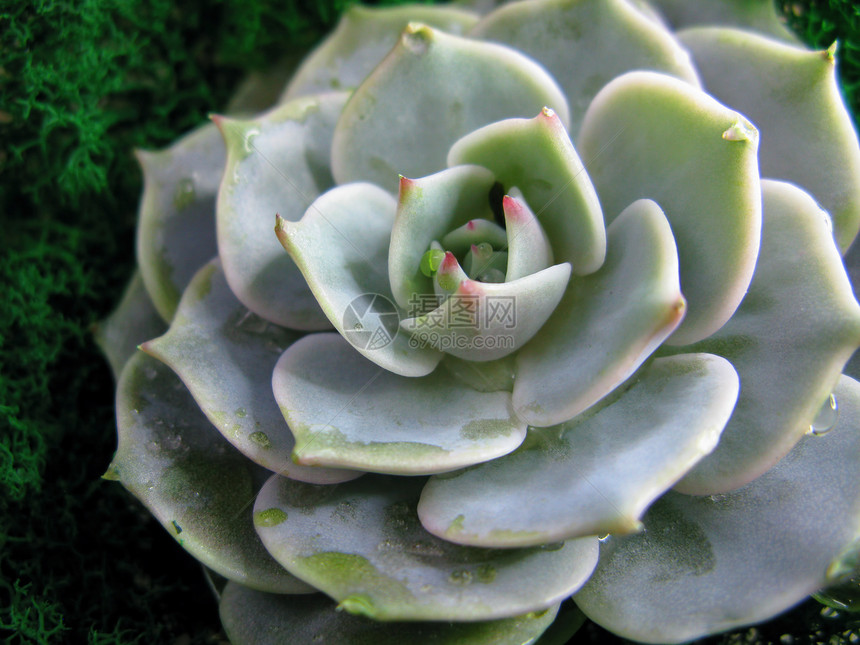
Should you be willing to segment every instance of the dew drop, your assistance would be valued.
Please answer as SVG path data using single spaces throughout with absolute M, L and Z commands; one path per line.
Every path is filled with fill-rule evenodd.
M 271 527 L 276 526 L 285 521 L 288 517 L 286 512 L 279 508 L 274 507 L 262 511 L 256 512 L 253 519 L 255 526 L 264 527 Z
M 362 615 L 370 617 L 374 617 L 376 612 L 372 601 L 368 596 L 359 594 L 352 594 L 338 604 L 337 610 L 345 610 L 349 613 L 355 615 Z
M 557 542 L 545 544 L 540 546 L 541 549 L 545 551 L 556 551 L 561 549 L 565 546 L 563 541 L 561 542 Z
M 454 570 L 449 576 L 448 579 L 450 583 L 463 586 L 470 584 L 472 582 L 473 574 L 469 571 L 465 569 Z
M 255 148 L 253 141 L 261 132 L 257 129 L 249 129 L 245 134 L 243 140 L 244 150 L 248 153 L 252 152 Z
M 840 617 L 840 612 L 833 607 L 825 606 L 820 610 L 820 614 L 822 618 L 829 619 L 836 619 Z
M 828 398 L 824 403 L 809 428 L 809 433 L 818 436 L 823 435 L 830 431 L 835 425 L 838 419 L 839 412 L 836 398 L 834 394 L 830 394 Z
M 246 417 L 247 413 L 245 409 L 246 408 L 241 407 L 237 409 L 236 409 L 235 413 L 237 417 L 242 418 Z

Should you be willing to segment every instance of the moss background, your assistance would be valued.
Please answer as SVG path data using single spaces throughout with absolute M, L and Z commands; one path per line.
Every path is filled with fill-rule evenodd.
M 307 48 L 332 26 L 346 1 L 322 0 L 305 4 L 292 0 L 80 0 L 76 2 L 0 0 L 0 639 L 10 643 L 222 643 L 215 605 L 193 560 L 117 485 L 99 479 L 114 451 L 113 382 L 107 366 L 91 340 L 90 326 L 110 312 L 133 268 L 133 228 L 142 179 L 131 154 L 132 147 L 158 148 L 202 121 L 208 112 L 224 107 L 233 88 L 247 70 L 262 69 L 286 53 Z M 855 115 L 860 113 L 860 8 L 850 0 L 785 2 L 791 22 L 809 43 L 821 48 L 840 38 L 840 76 Z M 809 602 L 786 617 L 764 627 L 716 639 L 720 642 L 831 643 L 860 641 L 860 620 L 826 612 Z M 578 634 L 576 642 L 607 642 L 608 637 L 591 625 Z

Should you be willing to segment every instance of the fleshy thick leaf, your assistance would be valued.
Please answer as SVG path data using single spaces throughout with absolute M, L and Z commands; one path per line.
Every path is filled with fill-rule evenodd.
M 126 288 L 118 307 L 104 320 L 95 325 L 94 338 L 108 361 L 115 379 L 118 379 L 124 365 L 136 352 L 139 344 L 164 333 L 166 326 L 163 320 L 155 309 L 143 283 L 140 272 L 136 271 Z
M 857 539 L 860 522 L 860 479 L 856 465 L 860 456 L 860 384 L 844 376 L 835 390 L 840 404 L 839 423 L 830 433 L 805 437 L 786 458 L 758 479 L 731 493 L 715 496 L 695 497 L 669 492 L 655 504 L 644 518 L 645 530 L 640 536 L 611 537 L 601 545 L 600 561 L 595 574 L 575 597 L 576 604 L 593 620 L 619 636 L 645 642 L 684 642 L 712 633 L 766 620 L 794 605 L 819 588 L 833 582 L 831 564 Z
M 484 125 L 507 118 L 531 116 L 547 105 L 556 110 L 564 123 L 568 123 L 568 108 L 560 89 L 543 68 L 529 58 L 504 46 L 452 36 L 416 23 L 410 23 L 394 49 L 352 95 L 336 128 L 332 153 L 332 172 L 338 183 L 369 181 L 392 191 L 396 191 L 398 174 L 410 177 L 426 176 L 444 167 L 448 150 L 457 139 Z
M 422 493 L 418 512 L 424 527 L 437 536 L 461 544 L 502 547 L 534 545 L 586 535 L 621 534 L 638 530 L 643 511 L 714 447 L 738 397 L 738 378 L 729 361 L 709 354 L 691 354 L 653 361 L 617 399 L 592 415 L 583 415 L 559 427 L 531 431 L 524 445 L 511 455 L 456 473 L 432 478 Z
M 285 352 L 275 368 L 273 386 L 278 403 L 296 438 L 294 459 L 303 464 L 353 468 L 367 471 L 411 475 L 444 472 L 504 455 L 518 447 L 525 436 L 526 425 L 511 414 L 509 392 L 477 392 L 465 387 L 443 369 L 421 378 L 407 378 L 385 371 L 364 358 L 344 339 L 334 334 L 317 334 L 300 339 Z
M 737 308 L 752 278 L 760 239 L 761 215 L 760 181 L 756 154 L 758 137 L 756 129 L 742 116 L 720 104 L 703 92 L 672 77 L 646 72 L 631 72 L 611 82 L 598 94 L 585 117 L 578 144 L 609 222 L 634 199 L 653 198 L 663 209 L 671 225 L 679 253 L 681 287 L 689 306 L 685 320 L 669 341 L 674 345 L 694 342 L 710 335 L 722 326 Z
M 584 538 L 544 548 L 493 550 L 455 545 L 432 536 L 422 528 L 414 508 L 424 479 L 369 476 L 335 487 L 312 486 L 273 476 L 263 487 L 255 505 L 255 517 L 276 516 L 283 520 L 277 523 L 257 522 L 257 530 L 270 553 L 285 567 L 334 598 L 348 612 L 382 620 L 478 621 L 507 618 L 552 607 L 579 587 L 593 570 L 597 552 L 597 538 Z
M 118 384 L 117 409 L 119 440 L 117 453 L 105 477 L 118 480 L 143 503 L 173 537 L 198 560 L 227 578 L 261 590 L 282 593 L 308 593 L 314 589 L 288 573 L 267 554 L 253 528 L 251 502 L 269 472 L 253 464 L 233 449 L 209 423 L 183 385 L 167 366 L 139 351 L 126 364 Z
M 321 594 L 303 596 L 272 594 L 251 590 L 235 583 L 228 583 L 220 602 L 220 615 L 226 633 L 234 645 L 282 645 L 287 642 L 296 643 L 323 643 L 357 645 L 462 645 L 521 645 L 532 642 L 552 624 L 558 612 L 558 607 L 513 618 L 469 623 L 409 622 L 394 623 L 377 621 L 338 610 L 331 599 Z
M 644 16 L 625 0 L 526 0 L 509 4 L 488 15 L 471 30 L 469 36 L 509 45 L 542 63 L 563 89 L 571 111 L 570 132 L 577 132 L 588 106 L 601 87 L 617 76 L 632 70 L 651 70 L 673 75 L 698 87 L 697 75 L 688 55 L 667 29 Z
M 473 26 L 478 20 L 477 15 L 469 11 L 446 6 L 411 5 L 403 7 L 366 7 L 359 5 L 353 5 L 344 12 L 337 27 L 304 61 L 287 87 L 281 102 L 285 102 L 302 95 L 335 90 L 352 89 L 360 84 L 396 44 L 399 36 L 411 21 L 418 21 L 452 34 L 462 34 Z
M 839 90 L 832 51 L 816 52 L 776 42 L 764 37 L 739 30 L 718 28 L 701 28 L 680 32 L 679 37 L 692 53 L 708 92 L 723 103 L 741 111 L 756 124 L 761 133 L 759 161 L 762 176 L 790 181 L 807 190 L 832 217 L 837 241 L 843 250 L 847 250 L 860 228 L 860 143 Z
M 230 287 L 241 302 L 255 313 L 274 323 L 295 329 L 316 330 L 329 328 L 328 322 L 292 259 L 285 253 L 273 232 L 276 214 L 288 221 L 297 221 L 318 195 L 333 185 L 328 163 L 333 129 L 347 97 L 346 92 L 300 98 L 252 121 L 237 121 L 218 117 L 217 122 L 224 136 L 228 152 L 227 165 L 217 202 L 218 249 Z
M 507 235 L 506 247 L 508 258 L 504 282 L 510 282 L 542 270 L 553 264 L 553 255 L 550 242 L 539 221 L 524 200 L 520 197 L 508 195 L 503 198 L 502 204 Z
M 405 334 L 397 334 L 397 311 L 393 304 L 387 268 L 390 236 L 396 208 L 395 200 L 391 195 L 374 185 L 360 183 L 338 187 L 326 193 L 314 202 L 300 221 L 294 224 L 278 218 L 276 232 L 279 240 L 296 263 L 332 325 L 343 335 L 354 334 L 349 338 L 358 352 L 387 370 L 406 376 L 422 376 L 432 371 L 441 359 L 441 353 L 431 348 L 412 346 Z M 389 328 L 385 321 L 389 318 L 394 322 Z M 367 333 L 384 335 L 378 338 Z M 388 317 L 381 320 L 380 313 Z
M 764 222 L 761 251 L 751 288 L 733 318 L 712 337 L 679 351 L 706 351 L 725 356 L 737 368 L 741 381 L 741 392 L 737 408 L 716 450 L 703 460 L 677 487 L 685 493 L 708 494 L 732 490 L 762 474 L 784 456 L 807 431 L 834 386 L 846 361 L 860 344 L 860 312 L 831 234 L 829 219 L 808 194 L 791 184 L 765 180 L 763 184 Z
M 517 415 L 532 425 L 541 427 L 555 425 L 572 418 L 598 401 L 627 379 L 679 324 L 685 312 L 685 303 L 679 289 L 677 252 L 669 223 L 655 202 L 640 200 L 628 207 L 609 228 L 607 262 L 593 275 L 573 278 L 562 301 L 536 338 L 517 354 L 517 372 L 513 393 L 513 404 Z
M 798 44 L 798 39 L 786 26 L 776 11 L 775 4 L 772 0 L 711 0 L 703 2 L 692 2 L 688 0 L 648 0 L 649 4 L 657 8 L 662 16 L 677 30 L 687 27 L 710 26 L 732 27 L 761 33 L 788 43 Z
M 214 125 L 207 124 L 193 131 L 165 150 L 154 152 L 138 150 L 136 154 L 144 175 L 144 190 L 140 205 L 136 244 L 138 266 L 148 293 L 156 309 L 168 324 L 172 318 L 182 293 L 198 268 L 217 254 L 215 234 L 215 200 L 225 163 L 226 155 L 222 139 Z
M 522 191 L 525 200 L 534 211 L 550 240 L 556 262 L 570 262 L 576 275 L 588 274 L 598 269 L 605 258 L 606 244 L 602 210 L 594 188 L 561 120 L 553 111 L 545 108 L 533 119 L 510 119 L 489 125 L 462 138 L 450 150 L 447 159 L 449 166 L 469 163 L 483 166 L 490 169 L 507 190 L 515 187 Z
M 284 476 L 314 483 L 334 483 L 357 478 L 360 472 L 298 466 L 290 460 L 295 443 L 293 436 L 283 418 L 271 390 L 272 372 L 283 351 L 298 338 L 299 334 L 276 326 L 251 313 L 232 294 L 218 260 L 213 260 L 199 271 L 186 290 L 168 334 L 142 345 L 142 349 L 171 367 L 189 389 L 203 412 L 227 440 L 256 463 Z
M 570 265 L 564 262 L 511 282 L 485 283 L 474 280 L 462 280 L 455 292 L 437 308 L 420 316 L 403 320 L 400 326 L 411 336 L 410 341 L 422 346 L 429 345 L 449 354 L 466 360 L 487 361 L 499 359 L 517 350 L 534 337 L 556 308 L 564 293 L 570 277 Z
M 388 259 L 388 267 L 391 289 L 397 305 L 411 316 L 417 315 L 415 297 L 434 292 L 431 279 L 422 273 L 420 266 L 422 257 L 433 241 L 437 241 L 472 220 L 492 220 L 493 214 L 490 208 L 489 193 L 495 180 L 491 172 L 476 166 L 460 166 L 418 179 L 401 178 L 396 215 L 392 226 Z

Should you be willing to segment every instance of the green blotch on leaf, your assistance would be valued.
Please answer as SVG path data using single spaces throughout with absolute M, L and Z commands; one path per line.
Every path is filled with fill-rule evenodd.
M 379 618 L 385 605 L 409 603 L 413 600 L 413 595 L 404 584 L 382 573 L 366 558 L 360 555 L 337 552 L 321 552 L 300 559 L 302 568 L 311 573 L 314 580 L 321 581 L 329 581 L 324 590 L 342 603 L 348 599 L 353 599 L 343 608 L 351 613 L 355 610 L 364 615 L 374 618 Z M 361 602 L 355 601 L 361 597 Z
M 480 419 L 471 421 L 462 428 L 460 432 L 460 436 L 465 439 L 477 441 L 483 439 L 488 439 L 503 436 L 509 436 L 514 429 L 510 421 L 499 419 Z
M 270 508 L 254 514 L 254 525 L 260 527 L 271 527 L 276 526 L 285 521 L 288 517 L 286 512 L 279 508 Z
M 254 443 L 264 449 L 267 449 L 271 447 L 271 442 L 267 434 L 261 431 L 257 431 L 249 434 L 249 439 Z
M 179 181 L 175 190 L 173 200 L 173 204 L 177 210 L 183 210 L 192 204 L 195 198 L 195 189 L 193 179 L 185 177 Z

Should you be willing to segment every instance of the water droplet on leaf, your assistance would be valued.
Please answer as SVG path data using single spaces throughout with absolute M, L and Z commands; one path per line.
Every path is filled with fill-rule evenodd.
M 838 404 L 834 394 L 830 394 L 828 398 L 824 403 L 810 426 L 809 433 L 815 435 L 823 435 L 830 431 L 835 425 L 838 419 Z

